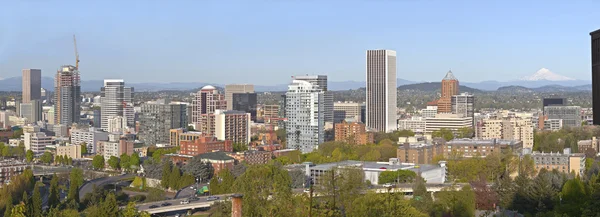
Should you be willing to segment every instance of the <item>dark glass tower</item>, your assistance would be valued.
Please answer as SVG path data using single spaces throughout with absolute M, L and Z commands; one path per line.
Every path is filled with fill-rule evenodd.
M 592 77 L 592 88 L 593 100 L 592 104 L 593 108 L 593 125 L 600 125 L 600 29 L 590 33 L 591 39 L 591 55 Z
M 256 122 L 257 108 L 257 94 L 255 93 L 233 93 L 232 96 L 232 109 L 238 111 L 243 111 L 251 114 L 251 120 L 255 122 Z

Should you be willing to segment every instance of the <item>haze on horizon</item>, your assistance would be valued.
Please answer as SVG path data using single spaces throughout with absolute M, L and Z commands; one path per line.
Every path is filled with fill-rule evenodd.
M 44 77 L 52 77 L 60 65 L 75 63 L 72 35 L 77 34 L 82 80 L 99 80 L 107 78 L 121 78 L 128 82 L 166 82 L 249 83 L 264 85 L 288 83 L 291 75 L 308 74 L 327 74 L 332 81 L 365 81 L 365 49 L 392 49 L 397 51 L 398 61 L 397 66 L 398 78 L 414 81 L 439 81 L 450 68 L 460 81 L 471 82 L 490 80 L 507 81 L 531 75 L 541 68 L 547 68 L 558 74 L 581 80 L 590 80 L 590 67 L 589 32 L 600 28 L 596 21 L 600 16 L 595 10 L 600 4 L 596 1 L 511 1 L 493 2 L 466 1 L 372 1 L 368 2 L 338 1 L 319 2 L 315 1 L 258 1 L 254 2 L 232 1 L 225 3 L 214 1 L 117 1 L 88 2 L 74 1 L 26 1 L 2 3 L 0 13 L 0 78 L 20 76 L 22 68 L 41 68 Z

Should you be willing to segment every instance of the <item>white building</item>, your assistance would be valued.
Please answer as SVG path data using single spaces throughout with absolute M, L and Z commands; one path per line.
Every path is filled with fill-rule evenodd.
M 6 111 L 0 111 L 0 127 L 1 129 L 5 129 L 9 127 L 10 126 L 9 119 L 10 114 Z
M 250 143 L 251 139 L 251 114 L 241 111 L 231 111 L 216 110 L 214 114 L 215 122 L 214 120 L 215 128 L 215 135 L 218 140 L 230 140 L 234 143 L 238 143 L 246 145 Z
M 367 50 L 366 55 L 366 124 L 367 128 L 382 132 L 391 132 L 397 129 L 397 123 L 396 125 L 397 115 L 396 111 L 397 105 L 396 56 L 396 52 L 392 50 Z
M 324 105 L 323 100 L 324 92 L 320 87 L 307 81 L 297 80 L 293 80 L 289 86 L 286 95 L 286 115 L 288 120 L 286 123 L 287 143 L 287 147 L 299 150 L 306 154 L 318 148 L 318 145 L 324 141 Z
M 463 117 L 462 115 L 450 114 L 438 114 L 433 118 L 425 118 L 426 123 L 426 127 L 425 132 L 429 134 L 433 132 L 433 131 L 437 131 L 443 129 L 447 129 L 452 131 L 456 131 L 459 129 L 467 127 L 472 127 L 472 117 Z
M 120 79 L 104 79 L 104 85 L 101 89 L 101 128 L 106 131 L 108 131 L 108 120 L 114 117 L 119 116 L 124 116 L 124 110 L 127 105 L 128 104 L 132 103 L 133 93 L 133 88 L 124 86 L 125 84 L 124 80 Z
M 361 121 L 361 105 L 360 103 L 352 102 L 337 102 L 333 104 L 334 110 L 334 123 L 339 123 L 347 119 L 351 119 L 358 122 Z
M 115 116 L 113 117 L 108 119 L 107 132 L 112 133 L 122 133 L 126 131 L 127 129 L 127 118 L 126 118 L 122 116 Z
M 498 117 L 486 118 L 478 121 L 477 126 L 475 131 L 477 138 L 486 139 L 501 139 L 521 141 L 524 148 L 533 148 L 534 132 L 534 127 L 532 119 L 527 117 L 520 117 L 514 116 L 512 117 Z
M 51 146 L 53 141 L 52 137 L 50 136 L 46 136 L 46 134 L 42 132 L 27 132 L 25 133 L 24 134 L 24 140 L 25 150 L 32 150 L 35 156 L 36 157 L 40 157 L 45 151 L 46 146 Z
M 313 85 L 317 85 L 323 91 L 323 95 L 324 117 L 325 122 L 332 123 L 334 122 L 334 112 L 333 93 L 328 90 L 328 86 L 327 75 L 305 75 L 301 76 L 294 76 L 293 79 L 298 80 L 308 81 Z
M 433 118 L 437 115 L 438 111 L 438 110 L 437 106 L 427 106 L 427 108 L 421 110 L 421 116 L 425 118 Z
M 81 145 L 82 143 L 86 143 L 88 153 L 95 153 L 96 151 L 96 145 L 98 141 L 107 141 L 109 133 L 102 131 L 100 131 L 94 128 L 91 128 L 87 129 L 76 129 L 71 131 L 71 143 L 77 145 Z
M 424 133 L 426 129 L 426 123 L 425 118 L 421 117 L 411 117 L 413 118 L 409 119 L 398 120 L 398 130 L 411 130 L 412 132 L 419 133 Z

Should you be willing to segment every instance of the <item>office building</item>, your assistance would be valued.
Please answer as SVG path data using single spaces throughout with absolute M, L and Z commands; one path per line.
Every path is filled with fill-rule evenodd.
M 250 132 L 251 126 L 250 114 L 242 111 L 227 110 L 229 111 L 221 110 L 217 110 L 214 114 L 214 136 L 219 140 L 229 140 L 235 143 L 246 145 L 250 144 L 251 136 Z
M 600 30 L 597 30 L 590 33 L 591 39 L 591 54 L 592 88 L 592 94 L 593 98 L 592 102 L 593 114 L 593 125 L 600 125 Z
M 196 127 L 196 129 L 201 128 L 200 124 L 202 121 L 204 115 L 213 114 L 217 110 L 225 110 L 227 105 L 224 95 L 220 94 L 218 90 L 213 86 L 208 85 L 203 87 L 202 89 L 195 94 L 195 98 L 192 105 L 193 109 L 192 114 L 192 118 Z
M 328 83 L 326 75 L 301 75 L 299 76 L 293 76 L 293 79 L 298 80 L 306 81 L 310 83 L 314 86 L 318 86 L 323 92 L 323 99 L 324 111 L 323 109 L 325 122 L 329 122 L 333 123 L 334 119 L 334 112 L 333 93 L 328 90 Z
M 345 120 L 350 120 L 356 122 L 360 122 L 362 118 L 361 115 L 361 105 L 360 103 L 352 102 L 337 102 L 333 104 L 334 108 L 334 123 L 340 123 Z
M 234 109 L 229 109 L 227 110 L 231 110 L 242 111 L 248 113 L 251 115 L 251 120 L 255 122 L 256 122 L 257 114 L 257 94 L 255 93 L 233 93 L 232 96 L 233 101 L 232 104 L 232 108 Z
M 367 144 L 371 144 L 374 142 L 373 133 L 366 132 L 366 125 L 362 123 L 358 122 L 350 122 L 342 121 L 341 123 L 337 123 L 334 130 L 335 136 L 335 141 L 345 142 L 347 143 L 361 145 Z
M 550 106 L 564 106 L 566 105 L 566 101 L 565 98 L 544 98 L 543 101 L 543 107 Z
M 54 105 L 55 107 L 54 111 L 55 113 L 54 123 L 59 124 L 70 125 L 74 123 L 79 123 L 82 98 L 81 96 L 80 77 L 78 69 L 74 66 L 68 65 L 64 65 L 57 72 L 55 79 Z
M 118 116 L 125 117 L 124 110 L 128 103 L 132 103 L 133 95 L 133 88 L 129 87 L 125 87 L 125 82 L 121 79 L 104 79 L 104 85 L 101 89 L 101 128 L 106 131 L 110 131 L 108 129 L 109 122 L 108 120 Z
M 368 50 L 366 54 L 366 127 L 370 129 L 381 132 L 391 132 L 395 130 L 397 126 L 396 122 L 397 118 L 397 96 L 396 57 L 396 52 L 392 50 Z
M 262 118 L 264 121 L 264 123 L 271 123 L 275 125 L 277 125 L 279 120 L 279 109 L 280 111 L 279 105 L 262 105 Z
M 96 128 L 101 128 L 102 120 L 101 113 L 101 109 L 95 108 L 93 108 L 92 114 L 93 112 L 92 126 Z
M 324 92 L 318 85 L 314 85 L 308 81 L 298 80 L 293 80 L 289 86 L 285 99 L 286 104 L 285 109 L 285 114 L 288 121 L 285 123 L 285 127 L 287 135 L 287 147 L 299 150 L 303 153 L 307 153 L 317 149 L 319 144 L 324 142 L 324 127 L 325 123 L 324 114 L 324 105 L 323 100 Z
M 425 118 L 433 118 L 437 115 L 438 111 L 438 107 L 436 106 L 428 106 L 424 109 L 421 109 L 421 116 Z
M 463 93 L 459 95 L 453 95 L 451 99 L 451 106 L 452 106 L 451 110 L 453 114 L 456 114 L 461 115 L 465 117 L 470 117 L 474 118 L 474 96 L 467 93 Z
M 107 120 L 107 127 L 106 131 L 110 133 L 124 133 L 126 132 L 128 128 L 127 123 L 127 118 L 126 118 L 122 116 L 113 116 Z
M 240 110 L 238 109 L 234 108 L 234 103 L 237 101 L 233 98 L 233 94 L 238 93 L 255 93 L 254 90 L 254 85 L 250 84 L 229 84 L 225 86 L 225 94 L 226 108 L 219 108 L 217 109 L 236 110 Z
M 181 141 L 180 150 L 180 154 L 185 155 L 195 156 L 201 154 L 217 151 L 232 152 L 233 150 L 233 142 L 230 140 L 219 140 L 213 136 L 200 136 L 199 138 L 192 140 L 185 141 Z
M 282 94 L 280 98 L 281 98 L 279 102 L 279 112 L 278 114 L 279 118 L 287 118 L 286 113 L 286 107 L 287 103 L 286 94 Z M 286 121 L 279 121 L 278 123 L 278 127 L 281 129 L 286 129 Z
M 543 122 L 543 128 L 544 130 L 555 131 L 561 130 L 563 127 L 563 120 L 561 119 L 545 119 Z
M 42 132 L 25 132 L 24 135 L 24 142 L 25 150 L 32 150 L 32 153 L 33 151 L 35 157 L 39 157 L 45 152 L 46 146 L 51 146 L 53 141 L 52 137 L 50 136 L 46 136 L 46 134 Z
M 81 145 L 75 145 L 69 144 L 67 145 L 57 145 L 56 148 L 56 156 L 66 156 L 73 159 L 78 159 L 82 158 L 81 151 Z
M 571 153 L 570 148 L 565 148 L 562 153 L 557 152 L 555 153 L 551 152 L 551 153 L 538 152 L 536 151 L 531 153 L 531 156 L 535 164 L 535 168 L 538 173 L 541 169 L 545 169 L 549 171 L 556 170 L 563 173 L 573 173 L 577 176 L 584 174 L 585 170 L 585 154 L 581 153 Z M 530 150 L 527 150 L 526 153 Z
M 126 139 L 117 134 L 111 134 L 108 141 L 99 141 L 97 145 L 99 150 L 98 154 L 102 154 L 107 162 L 110 158 L 112 156 L 119 158 L 123 154 L 130 155 L 134 153 L 134 142 Z
M 29 103 L 33 100 L 37 100 L 41 101 L 41 69 L 22 69 L 22 103 Z
M 109 133 L 100 130 L 96 128 L 81 128 L 79 129 L 74 129 L 70 131 L 71 137 L 71 144 L 78 145 L 85 144 L 87 148 L 88 153 L 96 153 L 96 145 L 98 141 L 107 141 L 108 139 Z
M 581 107 L 577 106 L 545 106 L 544 109 L 544 115 L 549 119 L 562 119 L 562 123 L 563 127 L 580 127 L 582 122 L 581 115 Z
M 39 99 L 35 99 L 25 103 L 20 103 L 19 109 L 20 111 L 19 113 L 21 117 L 25 118 L 27 123 L 37 123 L 37 122 L 42 120 L 42 103 Z
M 142 104 L 141 108 L 140 123 L 140 128 L 138 134 L 139 138 L 144 141 L 146 145 L 165 144 L 169 143 L 169 133 L 171 129 L 182 128 L 187 127 L 186 104 L 170 103 L 164 100 L 159 100 Z
M 8 129 L 10 127 L 9 118 L 10 115 L 8 111 L 0 111 L 0 129 Z
M 422 117 L 411 117 L 410 119 L 406 119 L 398 120 L 398 130 L 409 130 L 415 133 L 425 133 L 426 125 L 426 119 Z M 436 115 L 432 116 L 435 117 L 435 116 Z
M 460 115 L 444 113 L 436 115 L 437 116 L 433 118 L 425 118 L 425 133 L 430 134 L 434 131 L 438 131 L 442 129 L 447 129 L 455 132 L 462 128 L 471 128 L 473 122 L 471 117 L 464 117 Z
M 452 111 L 452 96 L 457 95 L 458 95 L 459 91 L 459 82 L 453 74 L 452 71 L 448 71 L 446 75 L 443 79 L 441 83 L 441 96 L 439 100 L 437 101 L 438 113 L 451 113 Z
M 484 139 L 500 139 L 521 141 L 524 148 L 533 148 L 534 136 L 534 127 L 533 122 L 531 118 L 521 117 L 493 117 L 489 118 L 482 119 L 477 122 L 477 126 L 475 130 L 477 138 Z

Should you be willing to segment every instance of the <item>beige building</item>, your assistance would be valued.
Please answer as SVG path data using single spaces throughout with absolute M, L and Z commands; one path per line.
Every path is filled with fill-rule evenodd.
M 58 145 L 56 148 L 56 156 L 65 156 L 69 157 L 73 159 L 77 159 L 82 158 L 81 153 L 81 145 L 74 145 L 71 144 L 67 145 Z
M 225 86 L 225 93 L 226 109 L 229 110 L 233 110 L 233 94 L 236 93 L 254 93 L 254 85 L 250 84 L 230 84 Z
M 214 136 L 219 140 L 230 140 L 234 143 L 238 143 L 246 145 L 250 143 L 251 137 L 251 132 L 250 134 L 251 126 L 250 113 L 239 111 L 229 111 L 217 110 L 214 114 Z
M 478 121 L 476 129 L 476 137 L 483 139 L 501 139 L 523 141 L 523 148 L 533 148 L 534 132 L 534 124 L 531 118 L 523 117 L 491 117 L 493 118 L 483 119 Z
M 169 145 L 172 146 L 180 146 L 182 142 L 187 141 L 193 141 L 205 136 L 202 132 L 194 131 L 188 131 L 186 132 L 184 128 L 181 128 L 177 129 L 171 129 L 170 132 L 170 141 Z
M 473 118 L 469 117 L 465 117 L 461 115 L 451 114 L 446 113 L 437 114 L 434 118 L 425 118 L 425 133 L 430 134 L 435 131 L 442 129 L 447 129 L 453 131 L 457 131 L 457 130 L 465 127 L 470 128 L 472 127 L 472 122 Z
M 345 120 L 347 119 L 351 119 L 356 122 L 359 122 L 361 119 L 361 105 L 360 103 L 352 102 L 337 102 L 333 104 L 334 110 L 334 123 L 340 123 Z
M 380 132 L 394 132 L 397 128 L 397 98 L 396 55 L 396 51 L 390 50 L 367 50 L 366 55 L 366 122 L 367 128 Z
M 535 163 L 536 169 L 538 171 L 544 168 L 549 171 L 556 169 L 560 172 L 567 173 L 573 172 L 577 175 L 583 174 L 585 170 L 585 155 L 580 153 L 571 153 L 570 148 L 565 148 L 563 153 L 553 153 L 535 152 L 531 153 L 531 157 L 532 157 Z
M 262 108 L 262 117 L 265 121 L 266 122 L 271 119 L 274 118 L 279 118 L 279 109 L 280 109 L 279 105 L 263 105 Z M 271 121 L 272 123 L 275 121 Z
M 509 152 L 521 153 L 523 146 L 522 142 L 514 140 L 488 139 L 455 139 L 445 143 L 443 146 L 443 152 L 445 157 L 474 157 L 478 156 L 481 157 L 485 157 L 491 154 L 497 154 Z
M 416 133 L 423 133 L 425 132 L 426 124 L 425 118 L 421 117 L 413 117 L 409 119 L 398 120 L 398 130 L 409 130 Z

